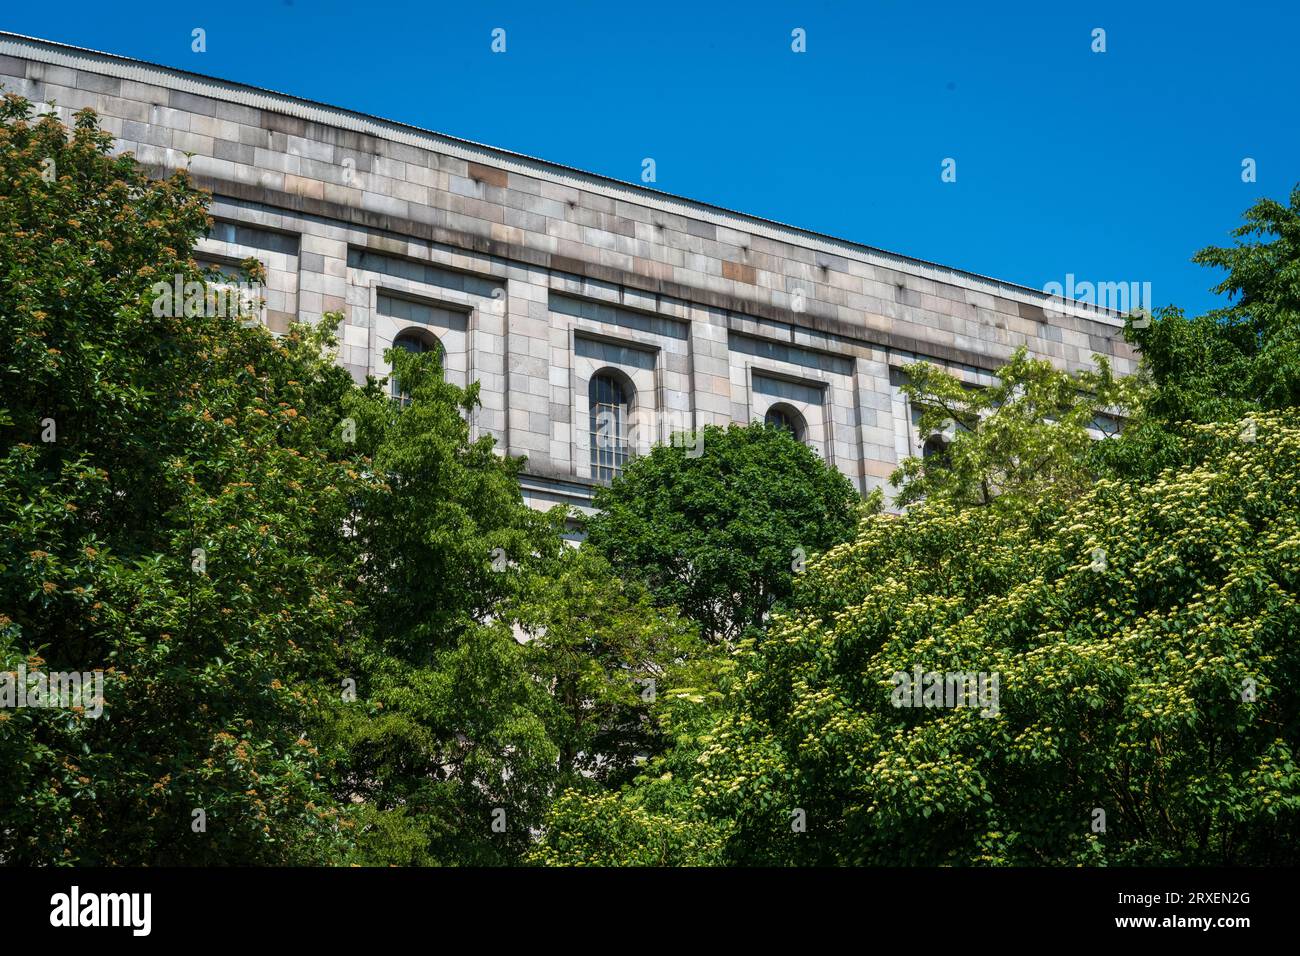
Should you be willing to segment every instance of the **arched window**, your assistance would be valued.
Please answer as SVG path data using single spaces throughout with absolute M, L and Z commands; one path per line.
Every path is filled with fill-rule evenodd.
M 922 458 L 930 465 L 940 467 L 946 467 L 949 462 L 948 449 L 949 443 L 942 433 L 935 433 L 926 438 L 922 447 Z
M 779 428 L 788 432 L 798 441 L 804 441 L 805 427 L 802 417 L 791 407 L 781 404 L 775 404 L 768 409 L 765 415 L 764 420 L 767 425 Z
M 393 342 L 393 348 L 400 348 L 413 353 L 420 354 L 428 352 L 436 352 L 440 366 L 445 358 L 443 346 L 436 336 L 426 332 L 414 330 L 406 330 L 396 336 Z M 391 396 L 404 407 L 410 404 L 412 398 L 402 390 L 396 374 L 391 374 L 390 379 Z
M 592 477 L 597 480 L 610 481 L 621 471 L 629 456 L 627 424 L 632 393 L 630 387 L 612 374 L 605 372 L 592 377 L 589 387 L 591 462 Z

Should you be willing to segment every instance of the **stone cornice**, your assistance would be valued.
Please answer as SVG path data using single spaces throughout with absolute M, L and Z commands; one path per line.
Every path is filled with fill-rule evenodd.
M 476 163 L 483 163 L 628 203 L 870 265 L 899 270 L 910 275 L 1040 308 L 1054 300 L 1042 291 L 784 224 L 451 136 L 296 97 L 119 56 L 0 31 L 0 54 L 167 88 L 382 139 Z M 1054 301 L 1054 308 L 1078 322 L 1091 322 L 1102 328 L 1123 328 L 1123 318 L 1113 311 Z M 700 290 L 669 293 L 695 301 L 700 300 Z M 718 305 L 752 313 L 754 305 L 745 299 L 743 306 Z M 578 272 L 570 263 L 553 267 Z M 853 337 L 862 338 L 861 329 Z

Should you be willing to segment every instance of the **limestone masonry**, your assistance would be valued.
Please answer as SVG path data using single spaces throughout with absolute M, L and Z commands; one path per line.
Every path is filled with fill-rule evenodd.
M 65 123 L 79 108 L 93 107 L 116 140 L 158 176 L 188 165 L 197 183 L 212 192 L 215 227 L 197 254 L 218 265 L 256 256 L 268 269 L 264 320 L 275 331 L 333 310 L 343 313 L 341 360 L 357 379 L 387 373 L 386 348 L 441 349 L 447 378 L 460 385 L 479 380 L 483 405 L 472 419 L 476 434 L 492 434 L 505 453 L 528 456 L 523 492 L 532 505 L 589 504 L 592 487 L 652 444 L 708 424 L 768 419 L 791 429 L 865 491 L 884 484 L 902 456 L 922 452 L 913 414 L 899 388 L 901 366 L 923 359 L 981 383 L 1020 345 L 1066 369 L 1088 367 L 1093 353 L 1106 354 L 1120 374 L 1135 367 L 1117 314 L 1053 302 L 1042 292 L 806 231 L 398 123 L 168 68 L 0 32 L 0 85 L 37 103 L 53 102 Z

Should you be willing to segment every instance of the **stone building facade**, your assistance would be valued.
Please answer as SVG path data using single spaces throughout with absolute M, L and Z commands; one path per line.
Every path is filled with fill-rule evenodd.
M 527 456 L 524 496 L 535 506 L 588 505 L 593 487 L 652 444 L 705 425 L 769 418 L 792 429 L 865 492 L 884 484 L 902 456 L 921 453 L 915 418 L 899 388 L 903 365 L 925 359 L 973 383 L 985 382 L 1019 345 L 1070 370 L 1088 366 L 1094 353 L 1106 354 L 1121 374 L 1135 364 L 1117 314 L 1053 300 L 1040 291 L 864 246 L 394 122 L 169 68 L 0 32 L 0 85 L 41 105 L 53 101 L 62 119 L 91 106 L 117 142 L 159 176 L 183 166 L 212 194 L 215 227 L 198 251 L 219 265 L 254 256 L 268 267 L 264 320 L 274 330 L 342 311 L 341 360 L 358 380 L 390 371 L 383 354 L 392 346 L 441 350 L 449 381 L 481 383 L 482 405 L 471 423 L 476 433 L 494 435 L 502 452 Z

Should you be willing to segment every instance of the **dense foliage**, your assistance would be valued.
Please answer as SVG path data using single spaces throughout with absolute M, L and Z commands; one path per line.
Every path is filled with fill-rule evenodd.
M 1189 323 L 1173 309 L 1130 324 L 1128 333 L 1144 354 L 1136 380 L 1116 383 L 1105 369 L 1072 377 L 1018 354 L 990 388 L 971 390 L 940 370 L 914 365 L 908 387 L 926 430 L 946 431 L 951 441 L 938 456 L 906 462 L 898 474 L 906 513 L 866 515 L 853 539 L 814 561 L 760 638 L 741 642 L 716 717 L 677 735 L 675 746 L 619 794 L 559 800 L 541 857 L 550 863 L 930 864 L 1271 864 L 1292 862 L 1300 845 L 1300 709 L 1295 690 L 1300 578 L 1300 431 L 1291 418 L 1296 357 L 1289 346 L 1297 318 L 1299 193 L 1287 209 L 1261 202 L 1239 235 L 1264 233 L 1270 240 L 1202 252 L 1197 260 L 1229 268 L 1220 290 L 1237 294 L 1227 309 Z M 1126 418 L 1118 437 L 1094 420 L 1102 412 Z
M 565 513 L 541 515 L 524 506 L 516 480 L 521 466 L 472 433 L 478 391 L 444 382 L 436 353 L 390 355 L 409 401 L 392 402 L 382 381 L 357 384 L 336 364 L 333 314 L 276 338 L 247 317 L 210 308 L 215 281 L 189 254 L 208 225 L 206 199 L 184 174 L 153 182 L 82 112 L 71 130 L 11 96 L 0 107 L 0 656 L 0 864 L 270 863 L 631 865 L 824 864 L 1175 864 L 1292 862 L 1300 840 L 1296 632 L 1300 632 L 1300 427 L 1296 423 L 1300 195 L 1252 208 L 1233 248 L 1204 250 L 1197 260 L 1225 270 L 1226 308 L 1190 321 L 1170 308 L 1127 329 L 1144 360 L 1137 377 L 1117 381 L 1106 366 L 1072 376 L 1018 352 L 990 386 L 973 390 L 937 368 L 911 366 L 906 387 L 926 430 L 948 436 L 940 452 L 900 467 L 894 511 L 859 501 L 849 481 L 786 433 L 764 425 L 704 429 L 692 447 L 658 447 L 598 494 L 587 546 L 565 544 Z M 20 707 L 4 696 L 20 673 L 103 671 L 102 700 Z M 159 288 L 178 282 L 198 298 L 160 308 Z M 929 675 L 958 675 L 970 697 L 936 691 Z
M 0 712 L 0 862 L 503 864 L 522 858 L 554 794 L 563 787 L 601 787 L 663 747 L 649 682 L 692 672 L 700 647 L 692 627 L 614 576 L 594 553 L 578 555 L 559 536 L 564 516 L 542 516 L 524 506 L 516 479 L 520 465 L 469 434 L 478 391 L 445 384 L 433 355 L 392 354 L 409 401 L 395 404 L 379 381 L 357 386 L 335 362 L 334 315 L 278 339 L 250 320 L 246 302 L 233 314 L 216 307 L 213 284 L 229 278 L 201 271 L 188 252 L 209 224 L 205 198 L 184 174 L 151 183 L 129 156 L 113 157 L 90 112 L 70 131 L 13 97 L 4 104 L 0 206 L 2 291 L 0 519 L 8 546 L 0 563 L 0 665 L 8 674 L 105 671 L 102 713 L 6 704 Z M 161 306 L 156 282 L 173 287 L 177 276 L 186 296 Z
M 660 604 L 677 606 L 713 641 L 735 641 L 747 627 L 759 625 L 774 604 L 788 595 L 808 556 L 848 537 L 856 520 L 857 495 L 850 481 L 782 429 L 755 422 L 750 426 L 704 427 L 690 446 L 662 445 L 633 463 L 608 489 L 598 489 L 594 503 L 600 512 L 589 521 L 589 544 L 602 552 L 621 575 L 643 581 Z
M 0 108 L 0 404 L 0 657 L 6 670 L 105 671 L 103 715 L 31 707 L 0 711 L 0 859 L 12 862 L 126 863 L 322 861 L 337 853 L 342 826 L 323 783 L 328 763 L 302 732 L 314 708 L 310 679 L 333 668 L 355 616 L 341 575 L 349 545 L 339 535 L 355 479 L 319 450 L 301 408 L 320 348 L 300 334 L 278 342 L 267 332 L 194 308 L 190 314 L 155 314 L 153 283 L 204 280 L 188 251 L 207 221 L 204 200 L 183 175 L 151 183 L 129 157 L 107 158 L 108 138 L 84 112 L 71 132 L 49 115 L 33 123 L 26 103 L 10 96 Z
M 702 755 L 694 796 L 710 814 L 736 823 L 731 859 L 770 863 L 1277 863 L 1290 859 L 1300 835 L 1300 773 L 1294 763 L 1300 720 L 1292 674 L 1298 665 L 1300 558 L 1300 430 L 1279 414 L 1260 419 L 1257 441 L 1243 442 L 1235 424 L 1208 426 L 1200 436 L 1199 464 L 1140 485 L 1102 479 L 1041 535 L 1024 518 L 936 503 L 901 519 L 882 516 L 866 521 L 854 543 L 835 549 L 810 569 L 809 585 L 746 661 L 743 685 Z M 994 707 L 897 706 L 892 677 L 920 672 L 998 675 Z M 796 807 L 807 812 L 807 833 L 791 834 L 788 815 Z M 1104 811 L 1104 833 L 1093 828 L 1096 810 Z
M 1151 410 L 1167 421 L 1207 422 L 1240 419 L 1257 410 L 1275 410 L 1300 406 L 1300 189 L 1291 192 L 1289 206 L 1266 198 L 1245 212 L 1245 221 L 1232 235 L 1246 240 L 1229 247 L 1209 247 L 1198 252 L 1193 261 L 1227 271 L 1214 291 L 1228 295 L 1228 305 L 1189 320 L 1171 311 L 1166 320 L 1133 329 L 1132 335 L 1159 390 Z
M 927 499 L 942 498 L 962 507 L 979 506 L 1008 511 L 1031 509 L 1048 500 L 1064 501 L 1084 494 L 1101 471 L 1107 447 L 1120 434 L 1119 422 L 1131 414 L 1142 393 L 1139 379 L 1115 378 L 1104 356 L 1096 357 L 1096 370 L 1065 375 L 1046 360 L 1032 359 L 1021 346 L 989 387 L 971 388 L 951 374 L 926 363 L 909 364 L 903 390 L 913 406 L 921 411 L 918 430 L 940 443 L 931 456 L 904 459 L 892 481 L 901 487 L 895 502 L 901 507 Z

